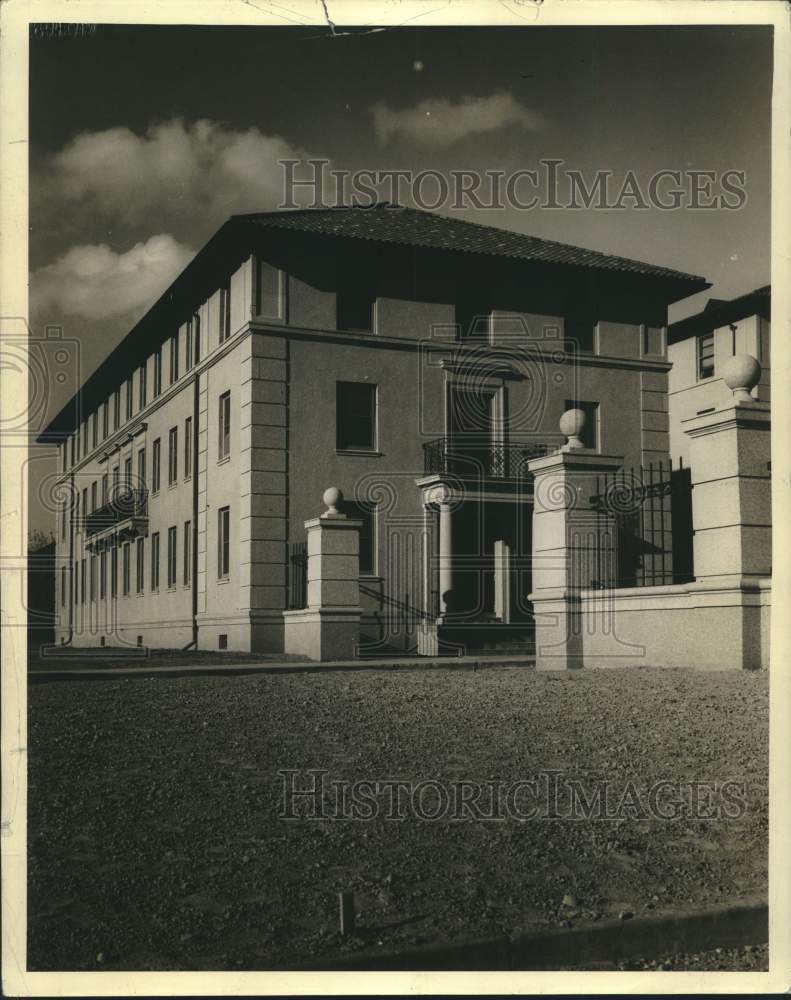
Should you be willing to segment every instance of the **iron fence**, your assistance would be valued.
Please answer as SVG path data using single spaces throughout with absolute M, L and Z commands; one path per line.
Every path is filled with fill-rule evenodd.
M 590 501 L 596 516 L 591 572 L 592 586 L 600 588 L 642 587 L 685 582 L 694 579 L 693 550 L 692 491 L 690 470 L 681 466 L 675 470 L 670 463 L 660 462 L 639 468 L 623 469 L 597 477 L 595 492 Z
M 287 563 L 288 571 L 287 608 L 292 611 L 307 608 L 307 567 L 308 561 L 306 541 L 287 543 Z

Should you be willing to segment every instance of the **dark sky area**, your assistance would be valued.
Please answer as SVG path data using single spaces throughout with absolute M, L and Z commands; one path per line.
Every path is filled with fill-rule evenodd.
M 337 169 L 533 170 L 541 159 L 554 158 L 592 178 L 595 170 L 610 170 L 618 179 L 631 169 L 643 185 L 657 170 L 744 170 L 747 201 L 739 211 L 550 209 L 449 212 L 480 222 L 662 264 L 707 277 L 713 289 L 673 308 L 671 320 L 702 307 L 707 296 L 732 297 L 769 281 L 771 27 L 642 27 L 406 28 L 332 38 L 325 27 L 100 27 L 84 37 L 32 37 L 30 47 L 30 222 L 31 318 L 34 329 L 55 322 L 81 343 L 82 379 L 90 373 L 230 213 L 277 208 L 281 174 L 278 157 L 326 156 Z M 52 391 L 51 415 L 65 402 Z

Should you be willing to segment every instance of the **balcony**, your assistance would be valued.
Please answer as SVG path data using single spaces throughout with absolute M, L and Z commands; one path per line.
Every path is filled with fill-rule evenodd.
M 470 439 L 443 437 L 424 444 L 424 475 L 452 475 L 463 478 L 520 479 L 528 475 L 527 461 L 545 455 L 556 449 L 557 445 L 544 442 L 516 443 L 510 444 Z
M 109 529 L 116 529 L 129 522 L 128 527 L 136 534 L 144 532 L 147 527 L 148 515 L 148 489 L 140 489 L 122 488 L 117 491 L 115 496 L 104 505 L 85 517 L 85 531 L 88 536 L 93 536 Z

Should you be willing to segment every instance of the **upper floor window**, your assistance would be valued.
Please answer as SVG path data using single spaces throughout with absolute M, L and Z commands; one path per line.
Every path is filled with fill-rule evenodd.
M 488 342 L 491 322 L 491 306 L 480 297 L 468 296 L 461 299 L 455 306 L 455 320 L 459 330 L 460 339 L 465 340 L 470 339 Z
M 374 450 L 376 446 L 376 413 L 377 387 L 368 383 L 344 382 L 336 382 L 336 447 L 340 450 Z
M 138 410 L 143 410 L 147 403 L 147 367 L 145 363 L 139 367 L 138 384 Z
M 131 420 L 133 413 L 133 378 L 131 375 L 126 382 L 126 420 Z
M 179 348 L 178 333 L 170 338 L 170 383 L 171 385 L 177 381 L 179 377 Z
M 102 440 L 106 439 L 109 434 L 109 400 L 102 405 Z
M 189 320 L 186 325 L 185 338 L 185 372 L 190 370 L 193 366 L 193 355 L 194 351 L 193 334 L 193 327 L 192 320 Z
M 697 376 L 699 380 L 705 379 L 714 375 L 715 371 L 714 348 L 714 332 L 708 332 L 700 335 L 697 339 Z
M 193 353 L 195 365 L 201 360 L 201 324 L 200 315 L 197 313 L 193 315 L 191 322 L 193 338 Z
M 160 346 L 156 351 L 154 355 L 153 386 L 153 398 L 157 398 L 161 394 L 162 388 L 162 349 Z
M 231 303 L 231 299 L 230 282 L 220 289 L 220 306 L 219 329 L 219 342 L 222 343 L 230 337 Z
M 153 441 L 152 450 L 152 493 L 158 493 L 160 486 L 161 443 L 159 437 Z
M 218 451 L 218 461 L 228 457 L 230 453 L 231 394 L 229 390 L 220 396 L 219 401 Z
M 354 285 L 338 289 L 336 296 L 336 325 L 338 330 L 366 332 L 372 332 L 374 327 L 374 311 L 375 297 L 372 291 L 364 286 Z
M 168 453 L 168 479 L 169 485 L 173 485 L 177 480 L 178 448 L 178 427 L 172 427 L 169 432 Z
M 566 349 L 569 353 L 595 353 L 595 324 L 591 319 L 571 316 L 565 319 L 564 330 Z
M 114 419 L 113 430 L 116 431 L 120 427 L 121 421 L 121 397 L 120 388 L 113 393 L 113 411 Z
M 192 457 L 192 449 L 193 445 L 192 436 L 192 418 L 188 416 L 185 420 L 184 435 L 184 478 L 187 479 L 191 477 Z
M 146 453 L 145 448 L 141 448 L 138 452 L 137 457 L 137 471 L 138 481 L 137 485 L 140 490 L 146 487 Z
M 91 418 L 92 428 L 92 447 L 96 449 L 98 442 L 98 412 L 94 411 Z

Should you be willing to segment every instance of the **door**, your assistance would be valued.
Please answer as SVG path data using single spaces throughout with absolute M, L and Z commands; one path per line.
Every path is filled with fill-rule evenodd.
M 457 466 L 452 470 L 459 474 L 478 475 L 496 475 L 496 463 L 493 446 L 497 420 L 496 415 L 497 389 L 482 387 L 461 387 L 451 386 L 448 396 L 448 417 L 449 457 L 453 460 L 451 464 Z

